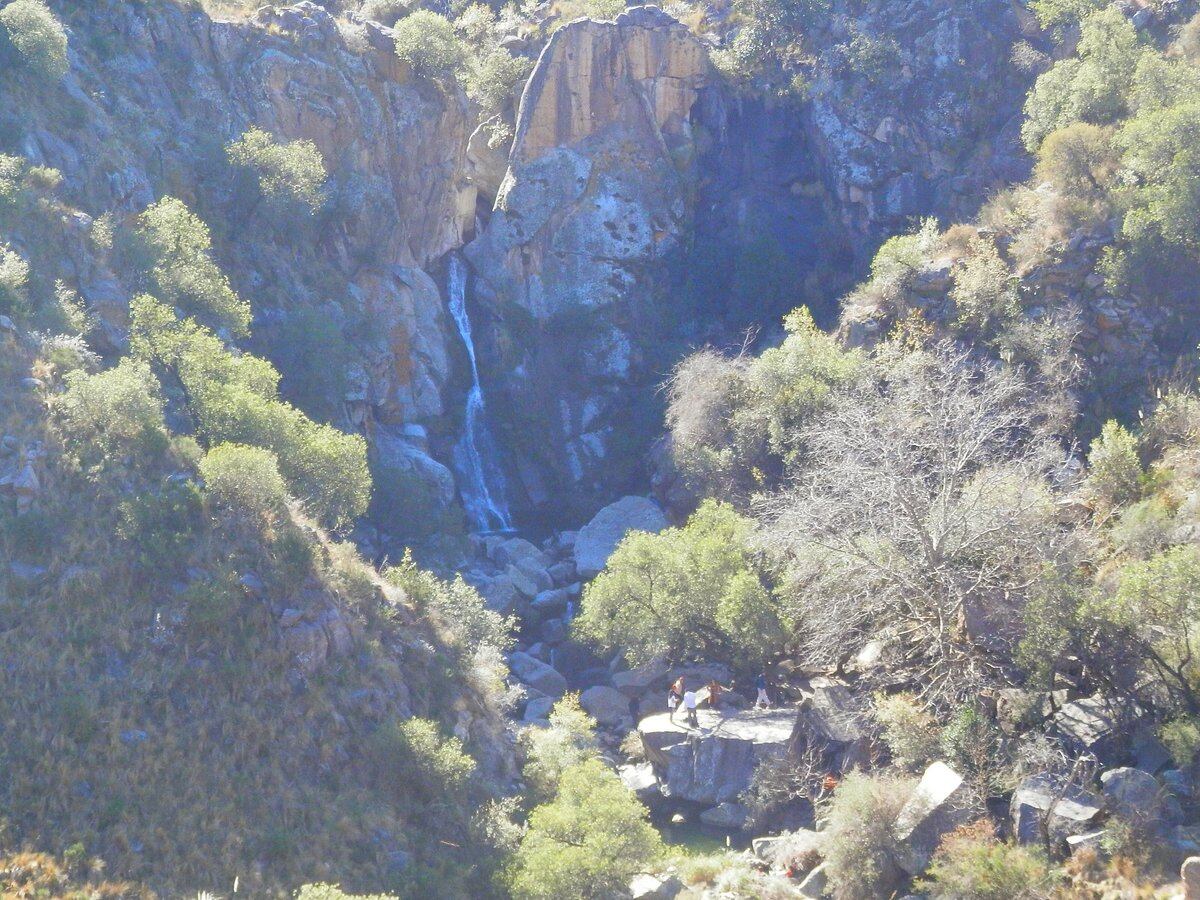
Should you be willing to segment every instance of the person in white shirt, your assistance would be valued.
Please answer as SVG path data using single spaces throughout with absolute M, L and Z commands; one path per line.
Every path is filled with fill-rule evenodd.
M 687 690 L 683 696 L 683 702 L 686 712 L 685 722 L 692 727 L 698 727 L 697 708 L 697 696 L 695 690 Z

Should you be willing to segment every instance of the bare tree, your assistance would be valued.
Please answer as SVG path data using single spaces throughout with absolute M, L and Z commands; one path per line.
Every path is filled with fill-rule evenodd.
M 960 699 L 997 678 L 1007 666 L 1025 598 L 1047 567 L 1067 565 L 1071 536 L 1055 522 L 1056 493 L 1065 476 L 1067 456 L 1052 436 L 1032 385 L 1014 371 L 975 363 L 964 353 L 945 346 L 912 353 L 882 350 L 870 376 L 842 394 L 806 430 L 807 461 L 791 488 L 758 502 L 766 546 L 781 561 L 787 580 L 800 650 L 816 664 L 834 664 L 873 637 L 884 635 L 897 644 L 901 660 L 926 700 Z

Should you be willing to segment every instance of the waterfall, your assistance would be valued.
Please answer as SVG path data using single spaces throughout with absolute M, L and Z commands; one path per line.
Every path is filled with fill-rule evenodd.
M 463 503 L 473 529 L 478 532 L 514 530 L 507 504 L 504 477 L 496 462 L 497 450 L 486 421 L 484 396 L 480 380 L 466 303 L 467 270 L 459 256 L 452 254 L 449 259 L 448 289 L 450 310 L 466 349 L 470 363 L 471 385 L 467 396 L 463 429 L 453 451 L 453 461 L 459 476 Z

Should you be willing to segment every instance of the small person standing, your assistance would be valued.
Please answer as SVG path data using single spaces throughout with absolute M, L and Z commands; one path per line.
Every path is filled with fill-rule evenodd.
M 669 717 L 672 722 L 674 721 L 674 713 L 682 701 L 684 690 L 684 679 L 681 675 L 670 687 L 668 693 L 667 703 L 670 713 Z
M 698 727 L 697 708 L 697 696 L 695 691 L 689 690 L 684 693 L 683 697 L 683 701 L 686 711 L 686 716 L 685 720 L 688 725 L 692 727 Z
M 767 679 L 765 673 L 760 673 L 756 679 L 757 696 L 755 704 L 755 708 L 770 708 L 771 703 L 767 691 Z

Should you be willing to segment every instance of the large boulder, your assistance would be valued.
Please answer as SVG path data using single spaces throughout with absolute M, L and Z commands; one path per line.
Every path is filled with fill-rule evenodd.
M 1103 793 L 1111 810 L 1125 819 L 1147 825 L 1157 825 L 1162 818 L 1164 801 L 1167 795 L 1162 785 L 1150 774 L 1137 768 L 1123 767 L 1104 772 L 1101 777 Z
M 625 786 L 636 795 L 639 801 L 648 806 L 662 798 L 660 782 L 650 763 L 638 763 L 618 767 L 618 774 Z
M 565 678 L 553 667 L 524 652 L 515 652 L 510 655 L 509 661 L 510 669 L 519 680 L 550 697 L 559 698 L 566 692 L 568 686 Z
M 814 679 L 811 683 L 811 692 L 799 706 L 792 745 L 797 748 L 805 747 L 815 749 L 823 755 L 829 767 L 844 772 L 856 767 L 865 760 L 867 737 L 861 705 L 845 685 L 828 679 Z
M 666 664 L 658 661 L 651 661 L 629 670 L 614 673 L 611 678 L 613 686 L 632 698 L 639 698 L 652 688 L 665 681 L 668 671 Z
M 1070 702 L 1062 706 L 1052 718 L 1052 727 L 1068 744 L 1078 751 L 1091 753 L 1103 763 L 1113 764 L 1120 761 L 1128 746 L 1132 727 L 1140 716 L 1140 712 L 1135 706 L 1099 696 L 1095 696 Z
M 601 725 L 616 725 L 630 717 L 629 699 L 626 695 L 612 687 L 604 686 L 594 686 L 583 691 L 579 697 L 582 708 Z
M 649 716 L 640 723 L 639 730 L 646 756 L 663 782 L 665 793 L 677 799 L 712 805 L 737 800 L 750 785 L 754 772 L 763 760 L 784 755 L 787 751 L 795 723 L 796 711 L 787 709 L 748 710 L 726 715 L 703 709 L 698 711 L 699 729 L 690 729 L 684 725 L 682 712 L 674 722 L 667 712 Z
M 640 531 L 656 533 L 667 527 L 668 523 L 659 505 L 648 498 L 636 496 L 627 496 L 605 507 L 579 532 L 575 546 L 576 564 L 580 576 L 586 579 L 593 577 L 603 570 L 609 557 L 626 535 L 632 531 Z
M 703 824 L 713 828 L 740 830 L 746 825 L 749 813 L 746 807 L 742 804 L 730 801 L 726 801 L 701 812 L 699 818 Z
M 977 812 L 960 775 L 943 762 L 935 762 L 927 768 L 916 788 L 897 817 L 893 830 L 898 849 L 897 862 L 910 875 L 917 875 L 924 871 L 943 836 L 971 819 Z
M 1103 813 L 1103 800 L 1091 792 L 1073 785 L 1064 785 L 1047 775 L 1036 775 L 1024 780 L 1013 793 L 1010 808 L 1014 834 L 1019 843 L 1038 844 L 1042 843 L 1041 822 L 1048 816 L 1047 824 L 1051 840 L 1055 842 L 1064 842 L 1069 836 L 1084 834 L 1092 830 Z

